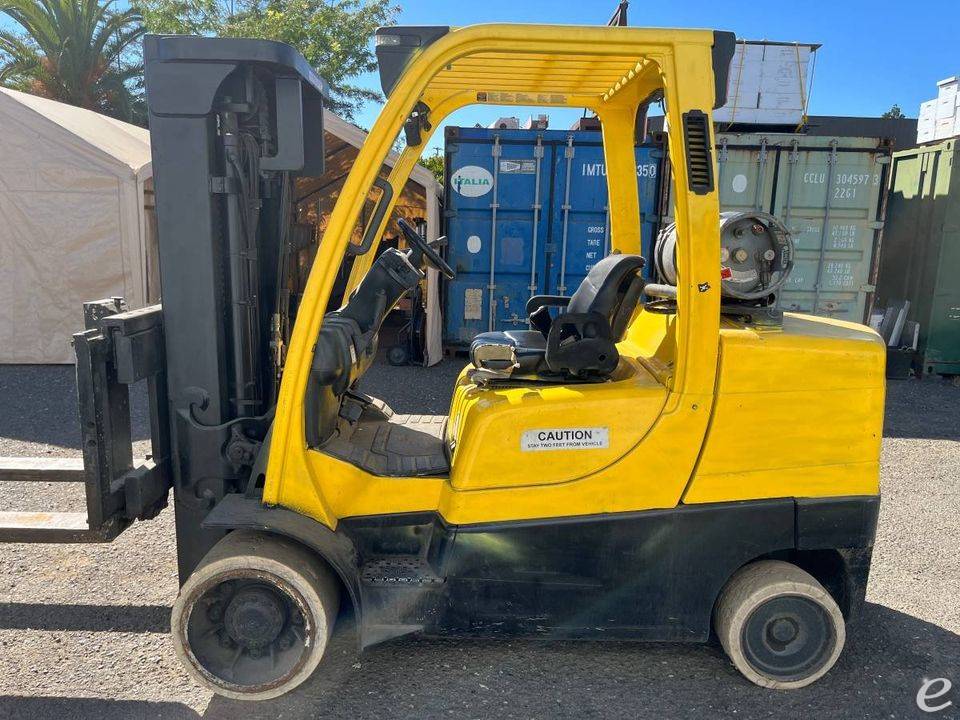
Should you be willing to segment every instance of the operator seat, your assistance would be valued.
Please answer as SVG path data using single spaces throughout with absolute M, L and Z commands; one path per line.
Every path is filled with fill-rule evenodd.
M 526 307 L 532 329 L 481 333 L 471 343 L 470 358 L 475 367 L 472 380 L 479 383 L 525 380 L 572 381 L 576 382 L 599 381 L 606 377 L 617 367 L 619 360 L 616 344 L 622 340 L 631 317 L 642 294 L 645 282 L 640 274 L 645 262 L 640 255 L 610 255 L 594 265 L 571 297 L 542 295 L 531 297 Z M 555 317 L 550 316 L 550 307 L 565 308 Z
M 308 445 L 318 448 L 334 436 L 341 411 L 342 400 L 371 365 L 376 355 L 379 332 L 386 317 L 397 305 L 404 294 L 413 289 L 426 275 L 410 261 L 409 254 L 389 247 L 376 260 L 342 308 L 325 315 L 315 347 L 307 389 L 305 427 Z

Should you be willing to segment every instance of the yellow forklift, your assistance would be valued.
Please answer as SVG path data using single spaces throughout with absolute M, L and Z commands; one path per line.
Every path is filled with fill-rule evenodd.
M 777 311 L 772 288 L 792 263 L 787 245 L 757 218 L 720 230 L 711 111 L 724 103 L 734 35 L 705 30 L 493 24 L 467 27 L 386 27 L 375 34 L 381 81 L 388 99 L 343 188 L 300 298 L 289 291 L 293 179 L 322 172 L 322 81 L 290 47 L 267 41 L 147 36 L 144 51 L 159 229 L 162 306 L 127 311 L 118 298 L 86 304 L 87 330 L 75 336 L 84 463 L 3 460 L 0 475 L 5 480 L 77 480 L 87 484 L 87 514 L 1 513 L 0 540 L 47 542 L 109 541 L 131 523 L 156 516 L 173 490 L 181 589 L 173 609 L 171 633 L 190 675 L 225 696 L 255 700 L 276 697 L 301 684 L 318 667 L 340 611 L 353 610 L 362 647 L 411 633 L 439 636 L 536 636 L 704 642 L 716 637 L 747 679 L 770 688 L 802 688 L 830 670 L 863 603 L 879 506 L 879 459 L 884 397 L 884 346 L 874 331 L 859 325 Z M 452 278 L 441 248 L 405 225 L 406 250 L 377 248 L 397 195 L 434 129 L 453 111 L 471 104 L 590 108 L 602 124 L 609 202 L 611 254 L 597 263 L 571 297 L 533 296 L 527 305 L 530 329 L 484 333 L 475 340 L 446 416 L 400 415 L 356 386 L 376 356 L 380 323 L 431 267 Z M 633 141 L 638 110 L 660 98 L 665 102 L 677 215 L 658 262 L 670 282 L 644 283 Z M 142 380 L 149 385 L 153 453 L 143 462 L 131 458 L 128 387 Z M 340 309 L 327 307 L 335 277 L 344 260 L 352 262 L 348 298 Z M 379 171 L 399 135 L 406 147 L 386 178 Z M 469 182 L 495 182 L 499 159 L 494 151 L 491 174 L 477 173 Z M 492 312 L 497 288 L 482 289 Z

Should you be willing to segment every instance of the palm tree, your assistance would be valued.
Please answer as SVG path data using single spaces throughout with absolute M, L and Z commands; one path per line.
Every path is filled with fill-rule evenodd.
M 104 113 L 127 121 L 142 122 L 144 117 L 141 92 L 142 65 L 131 47 L 144 33 L 141 16 L 136 9 L 112 10 L 113 0 L 0 0 L 0 12 L 8 16 L 20 26 L 19 33 L 0 29 L 0 85 Z

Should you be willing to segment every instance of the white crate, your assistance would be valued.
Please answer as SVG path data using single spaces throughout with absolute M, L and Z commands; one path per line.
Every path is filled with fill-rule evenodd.
M 760 44 L 749 44 L 741 42 L 736 44 L 734 56 L 731 62 L 731 75 L 742 66 L 749 68 L 755 67 L 760 62 L 762 62 L 764 55 L 764 46 Z
M 761 77 L 761 90 L 769 92 L 801 94 L 800 90 L 804 85 L 804 80 L 807 74 L 807 63 L 802 61 L 798 64 L 795 58 L 773 62 L 765 59 L 762 66 Z
M 920 143 L 931 141 L 935 139 L 936 129 L 936 120 L 933 118 L 924 118 L 926 119 L 919 120 L 917 126 L 917 142 Z
M 733 123 L 779 125 L 786 125 L 799 124 L 802 119 L 802 112 L 793 109 L 761 108 L 738 108 L 734 109 L 725 107 L 714 111 L 713 117 L 716 122 L 723 123 Z
M 956 121 L 954 117 L 949 118 L 937 119 L 934 134 L 934 139 L 939 140 L 947 139 L 954 136 L 954 130 Z
M 935 119 L 936 114 L 937 100 L 933 99 L 921 103 L 918 115 L 918 123 L 928 119 L 932 121 Z
M 728 78 L 727 104 L 713 112 L 714 119 L 720 122 L 730 122 L 756 124 L 797 124 L 801 122 L 806 103 L 807 79 L 813 46 L 784 43 L 740 43 L 736 47 Z
M 761 92 L 759 98 L 758 109 L 765 109 L 802 110 L 803 106 L 803 97 L 798 93 Z
M 952 118 L 956 115 L 957 92 L 956 87 L 953 87 L 952 92 L 942 93 L 937 98 L 936 112 L 935 117 L 938 119 Z

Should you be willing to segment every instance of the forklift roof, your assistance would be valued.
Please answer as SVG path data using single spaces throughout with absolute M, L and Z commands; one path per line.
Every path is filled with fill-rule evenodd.
M 668 52 L 671 45 L 678 43 L 712 43 L 713 67 L 716 78 L 716 108 L 725 103 L 728 71 L 735 44 L 735 34 L 728 32 L 715 31 L 543 25 L 497 24 L 451 28 L 444 26 L 413 26 L 381 27 L 376 34 L 377 54 L 383 91 L 389 95 L 414 57 L 444 38 L 455 51 L 455 59 L 442 67 L 430 81 L 431 91 L 477 91 L 477 101 L 555 105 L 567 105 L 569 100 L 558 95 L 590 96 L 605 102 L 635 78 L 661 74 L 653 56 Z M 498 98 L 495 93 L 523 93 L 537 92 L 530 96 Z

